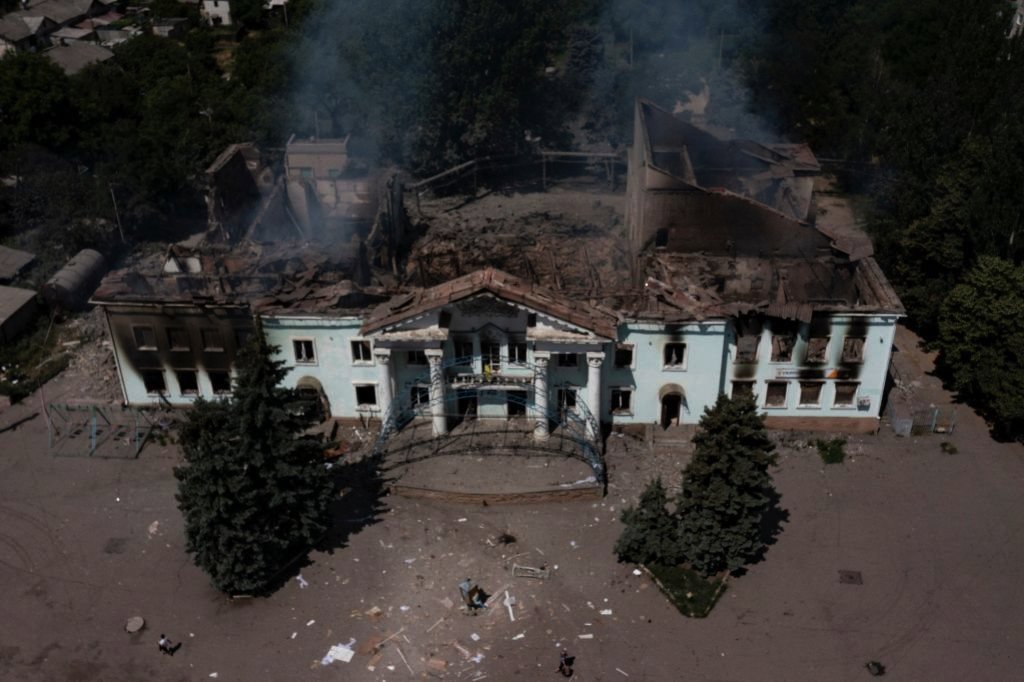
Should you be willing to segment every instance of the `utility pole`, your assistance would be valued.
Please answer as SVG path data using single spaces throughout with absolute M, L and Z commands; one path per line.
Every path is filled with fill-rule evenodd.
M 117 203 L 115 194 L 111 183 L 108 182 L 108 187 L 112 200 L 113 207 L 120 237 L 122 244 L 126 243 Z

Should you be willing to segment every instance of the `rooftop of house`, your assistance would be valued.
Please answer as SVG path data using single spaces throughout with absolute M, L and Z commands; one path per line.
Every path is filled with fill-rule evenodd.
M 33 254 L 4 246 L 0 246 L 0 283 L 4 282 L 8 282 L 14 279 L 28 266 L 36 259 Z
M 73 75 L 79 72 L 91 64 L 104 61 L 113 57 L 113 52 L 106 48 L 88 42 L 76 41 L 70 41 L 65 44 L 52 47 L 47 49 L 44 54 L 57 64 L 68 75 Z

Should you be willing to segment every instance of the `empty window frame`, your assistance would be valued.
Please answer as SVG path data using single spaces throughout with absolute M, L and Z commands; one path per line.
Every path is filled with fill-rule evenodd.
M 780 381 L 767 383 L 765 398 L 765 407 L 786 407 L 787 401 L 788 382 Z
M 134 326 L 132 329 L 135 342 L 137 349 L 147 351 L 157 350 L 156 336 L 153 327 L 149 326 Z
M 508 360 L 510 364 L 525 364 L 527 361 L 527 344 L 525 340 L 521 338 L 514 338 L 509 340 L 508 349 Z
M 835 393 L 833 403 L 833 407 L 854 407 L 856 403 L 856 398 L 859 384 L 855 382 L 837 382 L 835 385 Z
M 166 384 L 163 370 L 142 370 L 141 373 L 146 392 L 151 395 L 157 395 L 166 393 Z
M 820 405 L 821 394 L 823 385 L 823 382 L 800 382 L 800 389 L 799 406 L 804 407 L 815 407 Z
M 741 396 L 748 396 L 753 397 L 754 391 L 754 381 L 732 381 L 732 397 L 735 398 Z
M 429 405 L 430 399 L 428 386 L 415 385 L 411 387 L 410 396 L 413 407 L 424 407 Z
M 614 362 L 616 368 L 632 368 L 634 359 L 634 348 L 633 344 L 616 344 Z
M 685 368 L 686 356 L 686 343 L 672 342 L 674 343 L 666 343 L 664 347 L 663 362 L 665 368 L 677 369 L 681 369 Z
M 506 397 L 507 417 L 522 417 L 526 415 L 527 392 L 523 391 L 508 391 Z
M 223 395 L 231 392 L 231 380 L 230 373 L 226 371 L 209 371 L 208 374 L 214 394 Z
M 368 407 L 372 407 L 377 405 L 376 386 L 371 384 L 366 384 L 362 385 L 355 385 L 355 390 L 357 406 L 361 408 Z
M 571 368 L 578 367 L 578 353 L 557 353 L 557 367 Z
M 216 329 L 209 328 L 201 330 L 201 337 L 203 350 L 209 352 L 220 352 L 224 351 L 223 337 L 220 331 Z
M 763 323 L 761 319 L 748 317 L 736 320 L 736 354 L 735 363 L 757 363 L 757 354 L 762 332 Z
M 863 363 L 864 357 L 865 337 L 846 336 L 844 340 L 842 354 L 842 362 L 847 363 L 858 364 Z
M 830 337 L 826 336 L 813 336 L 808 339 L 805 362 L 808 364 L 823 364 L 827 361 L 827 357 Z
M 501 346 L 499 342 L 492 340 L 481 340 L 481 356 L 483 364 L 490 367 L 493 371 L 499 369 L 501 365 Z
M 454 353 L 457 361 L 463 364 L 470 364 L 471 360 L 474 355 L 474 344 L 471 338 L 461 337 L 463 338 L 456 338 L 454 342 Z
M 772 338 L 772 362 L 791 362 L 793 350 L 795 346 L 797 335 L 796 323 L 777 319 L 773 319 L 770 323 Z
M 176 376 L 180 392 L 183 396 L 199 394 L 198 378 L 196 370 L 176 370 Z
M 190 347 L 189 336 L 187 330 L 183 328 L 171 327 L 166 329 L 169 347 L 173 351 L 189 351 Z
M 557 391 L 557 397 L 559 412 L 574 411 L 577 405 L 577 389 L 574 387 L 569 387 L 565 388 L 559 388 Z
M 352 340 L 350 344 L 352 359 L 353 363 L 368 363 L 372 362 L 371 346 L 369 341 L 363 340 Z
M 631 414 L 632 395 L 633 391 L 631 388 L 619 387 L 611 388 L 611 398 L 610 409 L 613 414 Z
M 407 364 L 411 366 L 423 366 L 427 364 L 427 358 L 424 350 L 409 350 L 407 353 Z
M 293 339 L 293 353 L 296 364 L 316 364 L 316 359 L 314 343 L 312 339 Z

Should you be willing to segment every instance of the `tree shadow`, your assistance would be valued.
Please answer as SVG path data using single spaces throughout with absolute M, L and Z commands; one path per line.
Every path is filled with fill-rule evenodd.
M 769 507 L 762 518 L 759 530 L 759 547 L 751 556 L 746 565 L 732 572 L 733 576 L 739 577 L 746 573 L 749 566 L 758 564 L 765 560 L 769 547 L 776 543 L 783 530 L 783 524 L 788 522 L 790 517 L 789 511 L 780 506 L 781 495 L 773 489 L 770 493 Z
M 378 472 L 378 461 L 371 456 L 358 461 L 332 463 L 331 471 L 336 495 L 328 510 L 329 518 L 328 530 L 313 546 L 296 550 L 297 554 L 285 564 L 257 596 L 270 596 L 290 581 L 299 577 L 302 569 L 316 563 L 311 557 L 313 551 L 331 554 L 348 545 L 350 537 L 380 520 L 380 515 L 385 509 L 382 499 L 385 488 L 385 482 Z

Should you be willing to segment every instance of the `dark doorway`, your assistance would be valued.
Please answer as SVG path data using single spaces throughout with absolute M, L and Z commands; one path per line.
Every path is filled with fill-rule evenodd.
M 457 410 L 459 422 L 476 419 L 478 410 L 478 394 L 476 390 L 460 390 L 457 395 Z
M 670 393 L 662 397 L 661 424 L 664 429 L 667 429 L 671 426 L 679 424 L 682 396 L 678 393 Z

